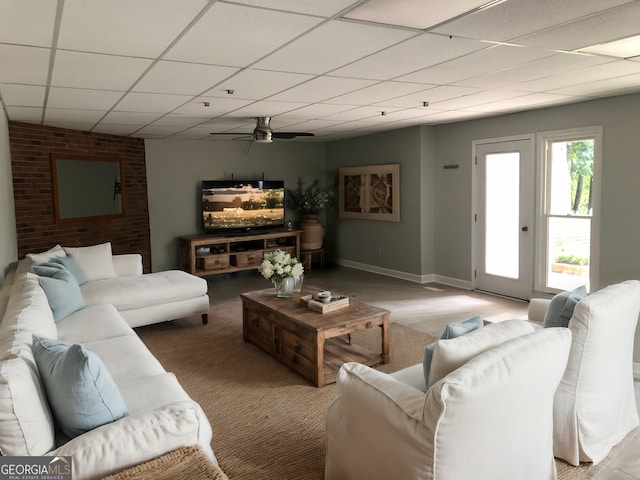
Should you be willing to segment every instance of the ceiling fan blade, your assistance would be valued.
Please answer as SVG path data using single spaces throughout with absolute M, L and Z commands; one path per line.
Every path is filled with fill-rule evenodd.
M 297 137 L 307 137 L 316 136 L 312 133 L 308 132 L 273 132 L 272 134 L 273 138 L 284 139 L 291 139 Z

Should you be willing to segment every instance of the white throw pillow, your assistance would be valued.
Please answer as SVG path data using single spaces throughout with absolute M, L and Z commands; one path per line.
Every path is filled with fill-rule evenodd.
M 61 257 L 66 257 L 66 253 L 64 249 L 59 244 L 46 251 L 36 254 L 31 253 L 26 255 L 27 257 L 31 259 L 34 264 L 37 264 L 49 262 L 52 258 Z
M 84 247 L 63 247 L 66 254 L 72 255 L 83 271 L 88 281 L 117 277 L 113 264 L 111 243 L 107 242 L 99 245 Z
M 476 356 L 508 340 L 533 332 L 535 328 L 531 323 L 524 320 L 509 320 L 501 322 L 494 323 L 461 336 L 451 339 L 438 340 L 431 364 L 428 388 Z

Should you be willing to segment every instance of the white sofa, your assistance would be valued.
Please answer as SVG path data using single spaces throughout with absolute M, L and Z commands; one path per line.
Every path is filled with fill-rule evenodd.
M 456 479 L 500 480 L 525 479 L 552 480 L 556 478 L 552 437 L 552 408 L 553 396 L 566 365 L 571 335 L 567 328 L 535 329 L 511 322 L 511 332 L 500 331 L 504 322 L 490 325 L 449 342 L 453 356 L 481 341 L 480 353 L 456 368 L 457 360 L 449 365 L 453 370 L 427 389 L 422 364 L 389 375 L 353 362 L 342 365 L 337 378 L 338 395 L 327 411 L 327 452 L 325 474 L 327 480 L 354 480 L 362 478 L 419 480 Z M 491 340 L 496 332 L 503 340 L 513 333 L 512 339 L 490 346 L 485 340 Z M 438 344 L 433 361 L 437 362 Z
M 211 426 L 200 406 L 189 397 L 172 373 L 167 372 L 133 331 L 132 326 L 162 321 L 187 315 L 204 314 L 209 309 L 205 281 L 197 277 L 160 274 L 142 275 L 139 255 L 113 256 L 117 277 L 89 282 L 82 288 L 89 305 L 55 322 L 45 293 L 32 269 L 31 259 L 26 258 L 8 268 L 0 292 L 0 444 L 3 455 L 25 456 L 40 455 L 73 456 L 73 479 L 96 479 L 153 458 L 180 447 L 198 444 L 215 460 L 210 444 L 212 436 Z M 99 357 L 117 386 L 129 415 L 69 439 L 57 429 L 32 349 L 33 335 L 84 346 Z M 170 297 L 169 292 L 174 288 L 179 288 L 178 279 L 196 280 L 187 290 L 193 298 Z

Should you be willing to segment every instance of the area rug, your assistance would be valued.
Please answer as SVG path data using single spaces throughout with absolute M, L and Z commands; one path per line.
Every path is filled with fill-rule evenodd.
M 103 480 L 173 480 L 178 479 L 201 480 L 229 480 L 222 470 L 211 461 L 201 447 L 194 445 L 181 448 L 144 463 L 105 477 Z
M 242 340 L 242 304 L 238 301 L 212 306 L 208 325 L 202 325 L 198 317 L 137 328 L 137 333 L 166 369 L 174 373 L 190 396 L 202 406 L 212 424 L 213 436 L 212 446 L 221 468 L 231 480 L 259 479 L 264 480 L 322 480 L 324 476 L 325 444 L 325 411 L 336 394 L 335 384 L 318 388 L 256 347 Z M 390 327 L 390 363 L 377 368 L 382 371 L 390 372 L 422 362 L 423 348 L 433 337 L 393 322 Z M 589 480 L 602 470 L 621 449 L 619 445 L 604 462 L 596 466 L 573 467 L 560 460 L 556 461 L 560 480 Z M 353 335 L 353 342 L 374 350 L 380 348 L 379 330 L 373 329 Z

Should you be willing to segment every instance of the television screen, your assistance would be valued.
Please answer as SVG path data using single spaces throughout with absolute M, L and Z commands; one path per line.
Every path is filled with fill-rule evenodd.
M 263 181 L 215 180 L 202 181 L 202 213 L 204 229 L 208 232 L 250 232 L 254 230 L 263 230 L 271 228 L 279 228 L 284 226 L 284 200 L 285 190 L 283 181 Z

